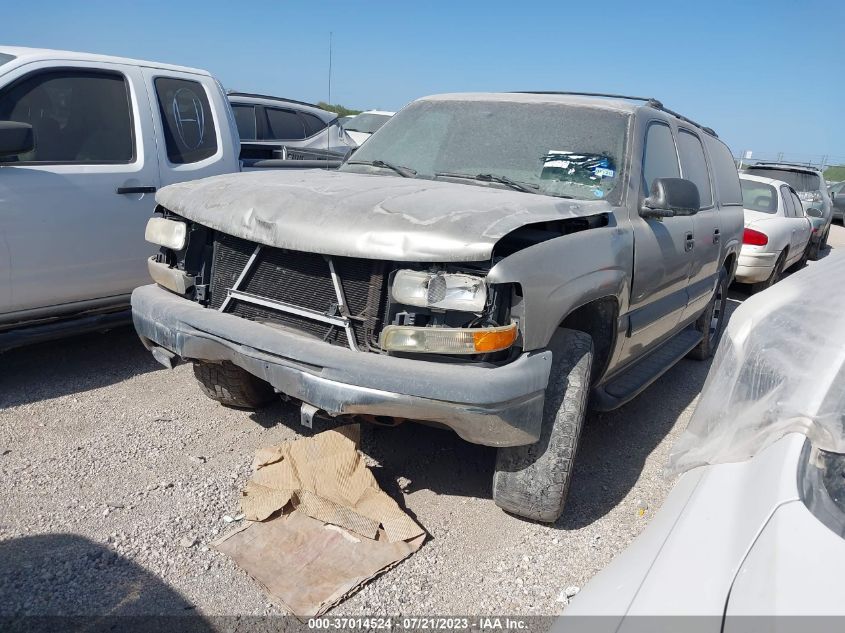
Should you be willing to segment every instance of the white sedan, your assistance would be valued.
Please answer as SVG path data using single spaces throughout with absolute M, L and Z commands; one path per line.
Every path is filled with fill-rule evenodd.
M 770 287 L 779 280 L 783 272 L 795 264 L 804 264 L 807 258 L 812 226 L 794 189 L 788 183 L 759 176 L 741 175 L 740 179 L 743 197 L 745 220 L 745 228 L 736 279 L 743 283 L 750 283 L 754 292 Z

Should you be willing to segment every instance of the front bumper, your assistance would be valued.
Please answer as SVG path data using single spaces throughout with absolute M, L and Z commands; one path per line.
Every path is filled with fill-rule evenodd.
M 750 252 L 743 248 L 740 253 L 738 260 L 738 264 L 735 279 L 742 283 L 755 283 L 767 280 L 771 275 L 777 260 L 779 253 L 775 252 Z
M 539 438 L 545 392 L 552 361 L 552 351 L 528 352 L 505 366 L 439 362 L 411 359 L 354 351 L 287 330 L 205 308 L 155 285 L 137 288 L 132 295 L 133 322 L 138 333 L 147 344 L 162 347 L 185 359 L 209 361 L 229 361 L 268 382 L 279 391 L 309 404 L 333 416 L 344 414 L 370 414 L 435 422 L 450 428 L 466 441 L 491 446 L 514 446 L 535 443 Z

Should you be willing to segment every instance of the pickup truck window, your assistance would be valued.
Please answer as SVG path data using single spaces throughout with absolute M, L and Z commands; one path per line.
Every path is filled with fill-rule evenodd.
M 133 162 L 134 146 L 132 119 L 128 87 L 124 76 L 113 73 L 67 70 L 58 72 L 44 72 L 31 74 L 13 84 L 0 94 L 0 120 L 18 121 L 32 125 L 35 142 L 34 150 L 19 157 L 16 162 L 27 163 L 113 164 Z
M 214 155 L 217 151 L 216 131 L 210 105 L 203 86 L 199 82 L 168 77 L 157 77 L 154 82 L 158 100 L 168 159 L 172 164 L 186 164 L 198 162 Z
M 354 156 L 355 163 L 382 162 L 403 166 L 414 172 L 416 178 L 437 178 L 462 177 L 460 182 L 475 186 L 502 186 L 497 179 L 505 178 L 522 184 L 538 194 L 588 200 L 607 199 L 613 202 L 620 200 L 629 115 L 619 111 L 551 102 L 528 103 L 517 101 L 491 100 L 420 100 L 407 106 L 357 150 Z M 372 173 L 377 167 L 349 162 L 340 170 Z M 356 130 L 357 116 L 346 129 Z M 497 178 L 474 178 L 478 175 L 491 175 Z
M 250 105 L 233 105 L 232 107 L 240 139 L 242 140 L 257 140 L 256 127 L 256 116 L 255 107 Z
M 711 181 L 702 143 L 696 134 L 680 129 L 678 136 L 678 147 L 683 176 L 695 184 L 699 191 L 701 208 L 706 208 L 711 206 L 713 202 Z
M 651 123 L 647 129 L 642 171 L 643 181 L 643 196 L 648 196 L 654 180 L 658 178 L 680 178 L 680 172 L 676 147 L 669 126 L 661 123 Z
M 301 140 L 306 138 L 305 125 L 296 112 L 278 108 L 265 108 L 269 134 L 265 140 Z

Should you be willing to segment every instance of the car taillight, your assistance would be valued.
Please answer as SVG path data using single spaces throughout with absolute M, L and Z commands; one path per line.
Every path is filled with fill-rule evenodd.
M 752 229 L 746 228 L 743 235 L 743 244 L 758 246 L 765 246 L 768 242 L 768 237 L 763 233 Z

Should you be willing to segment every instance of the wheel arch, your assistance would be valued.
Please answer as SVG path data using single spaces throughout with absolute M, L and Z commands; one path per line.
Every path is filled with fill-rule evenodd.
M 564 328 L 579 331 L 589 335 L 593 340 L 593 357 L 591 382 L 595 383 L 606 371 L 615 350 L 618 337 L 618 321 L 620 306 L 616 296 L 610 295 L 591 300 L 571 310 L 560 323 L 559 328 Z

